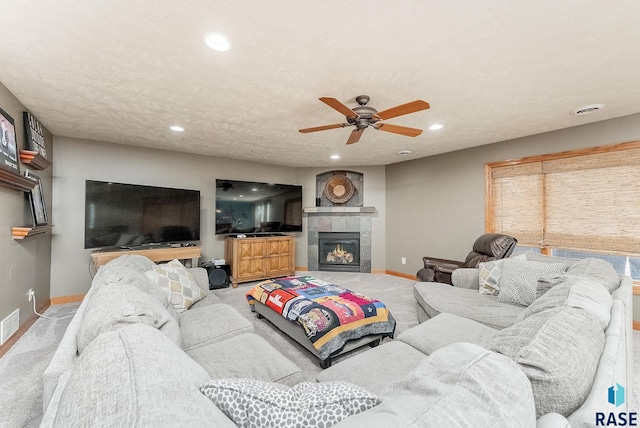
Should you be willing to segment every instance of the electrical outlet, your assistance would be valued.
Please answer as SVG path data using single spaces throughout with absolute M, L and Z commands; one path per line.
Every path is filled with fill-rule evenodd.
M 406 258 L 404 257 L 401 258 L 401 263 L 404 265 L 406 265 Z
M 35 293 L 33 289 L 29 289 L 28 294 L 28 300 L 31 301 L 34 299 L 35 295 Z

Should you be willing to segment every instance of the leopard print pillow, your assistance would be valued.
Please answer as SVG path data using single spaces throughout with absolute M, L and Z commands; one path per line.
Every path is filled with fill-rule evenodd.
M 369 409 L 380 403 L 379 398 L 356 385 L 344 382 L 302 382 L 293 387 L 252 379 L 217 379 L 201 386 L 200 390 L 239 427 L 274 428 L 299 427 L 312 428 L 327 428 L 347 417 Z

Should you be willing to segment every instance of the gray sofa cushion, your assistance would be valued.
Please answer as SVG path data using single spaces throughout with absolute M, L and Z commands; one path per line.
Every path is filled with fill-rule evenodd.
M 235 335 L 254 331 L 253 324 L 232 307 L 226 304 L 215 304 L 198 307 L 194 307 L 180 314 L 180 318 L 181 346 L 185 351 L 193 349 L 226 339 Z
M 377 395 L 391 383 L 407 375 L 418 366 L 421 361 L 425 359 L 426 355 L 409 345 L 399 340 L 393 340 L 345 359 L 341 360 L 318 374 L 316 379 L 320 382 L 337 381 L 346 381 L 359 386 Z
M 403 342 L 418 350 L 425 355 L 429 355 L 438 349 L 442 348 L 456 342 L 463 342 L 474 343 L 483 346 L 489 338 L 498 331 L 481 323 L 455 315 L 446 313 L 442 313 L 427 321 L 402 332 L 396 339 Z
M 530 305 L 536 298 L 536 291 L 539 278 L 546 275 L 564 272 L 567 266 L 563 263 L 547 263 L 532 261 L 509 259 L 504 259 L 502 265 L 502 270 L 498 281 L 499 291 L 497 298 L 497 302 L 526 306 Z
M 115 330 L 131 324 L 143 323 L 159 330 L 172 340 L 175 344 L 180 344 L 180 327 L 174 317 L 156 300 L 143 291 L 128 283 L 112 282 L 107 279 L 104 284 L 93 292 L 87 305 L 78 333 L 77 341 L 78 351 L 81 355 L 94 339 L 104 332 Z
M 574 277 L 578 280 L 564 282 L 556 285 L 535 301 L 519 315 L 518 322 L 534 314 L 549 309 L 563 306 L 577 308 L 585 310 L 593 315 L 598 321 L 603 330 L 607 329 L 611 316 L 611 309 L 613 300 L 607 289 L 598 282 L 580 277 Z
M 284 428 L 288 427 L 323 428 L 328 427 L 350 416 L 372 408 L 380 403 L 380 399 L 366 390 L 346 382 L 332 382 L 320 383 L 302 382 L 293 387 L 250 379 L 222 379 L 210 381 L 199 389 L 208 397 L 231 419 L 240 427 L 253 428 Z
M 440 283 L 427 283 L 419 282 L 414 285 L 414 296 L 419 306 L 425 311 L 430 319 L 441 313 L 449 313 L 474 320 L 493 328 L 500 329 L 513 325 L 519 314 L 525 309 L 522 307 L 498 302 L 496 296 L 478 294 L 478 289 L 464 289 Z
M 247 333 L 231 337 L 223 341 L 212 343 L 186 351 L 188 355 L 203 367 L 213 379 L 224 378 L 241 378 L 246 377 L 250 374 L 251 378 L 267 381 L 279 382 L 288 385 L 293 385 L 300 381 L 300 368 L 284 356 L 264 339 L 253 333 Z
M 488 349 L 504 354 L 516 362 L 530 380 L 536 404 L 537 417 L 553 412 L 568 416 L 582 404 L 591 389 L 604 344 L 604 333 L 597 320 L 589 313 L 581 309 L 566 307 L 559 307 L 534 314 L 515 324 L 495 334 L 486 345 Z
M 565 274 L 571 277 L 578 277 L 587 278 L 601 284 L 611 293 L 619 287 L 620 283 L 620 277 L 611 264 L 605 260 L 594 258 L 585 258 L 571 265 L 567 270 Z M 552 286 L 558 283 L 566 281 L 566 277 L 560 275 L 556 276 L 552 276 L 552 280 L 549 284 Z
M 204 426 L 231 427 L 236 426 L 198 390 L 198 386 L 211 380 L 205 370 L 192 360 L 177 346 L 156 329 L 139 324 L 103 334 L 94 340 L 76 362 L 73 371 L 67 372 L 64 381 L 56 391 L 42 421 L 42 427 L 96 427 L 100 426 L 129 427 L 165 427 L 186 426 L 193 427 Z
M 422 361 L 415 370 L 383 391 L 383 400 L 381 404 L 369 410 L 350 417 L 337 424 L 333 428 L 408 427 L 532 427 L 536 426 L 534 403 L 529 382 L 524 374 L 513 361 L 502 355 L 494 353 L 474 344 L 457 343 L 436 351 Z

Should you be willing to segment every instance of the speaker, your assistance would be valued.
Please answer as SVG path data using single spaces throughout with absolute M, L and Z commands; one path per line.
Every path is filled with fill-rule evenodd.
M 208 272 L 209 284 L 209 289 L 217 289 L 231 286 L 230 265 L 226 264 L 222 265 L 215 265 L 211 263 L 207 263 L 202 265 Z

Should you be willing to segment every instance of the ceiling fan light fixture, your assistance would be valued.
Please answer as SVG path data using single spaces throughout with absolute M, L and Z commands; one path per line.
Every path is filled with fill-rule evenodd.
M 174 125 L 170 127 L 171 130 L 177 132 L 183 132 L 184 130 L 184 128 L 178 125 Z
M 591 105 L 586 105 L 573 110 L 571 113 L 572 115 L 579 116 L 590 114 L 602 109 L 605 107 L 605 104 L 589 104 Z
M 429 129 L 433 131 L 438 130 L 443 128 L 443 125 L 441 124 L 434 124 L 430 126 Z
M 340 159 L 340 155 L 331 155 L 330 158 L 334 160 Z
M 216 33 L 210 33 L 205 36 L 205 43 L 212 49 L 216 51 L 223 52 L 228 51 L 231 47 L 230 43 L 226 37 L 220 34 Z

